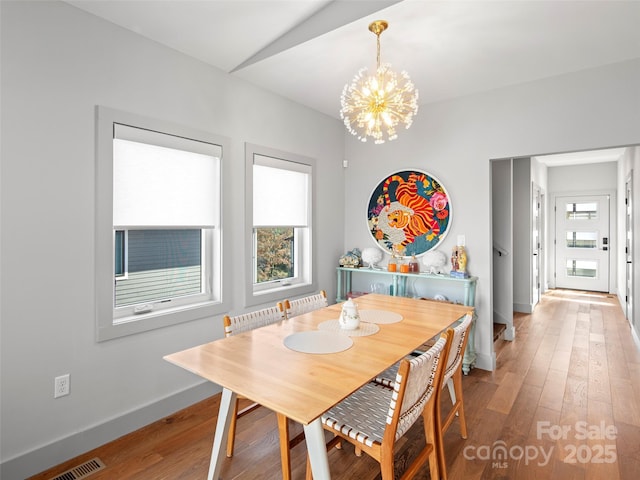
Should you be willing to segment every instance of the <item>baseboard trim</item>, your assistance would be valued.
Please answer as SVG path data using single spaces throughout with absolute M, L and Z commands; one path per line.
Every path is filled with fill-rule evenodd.
M 516 331 L 515 326 L 512 324 L 507 326 L 504 333 L 504 339 L 508 341 L 512 341 L 515 340 Z
M 0 479 L 5 480 L 22 480 L 107 443 L 187 407 L 221 391 L 220 387 L 209 382 L 203 382 L 140 408 L 68 436 L 19 456 L 5 461 L 0 466 Z
M 514 302 L 513 307 L 514 312 L 529 314 L 533 312 L 533 306 L 530 304 L 519 303 L 515 303 Z
M 632 337 L 637 348 L 640 352 L 640 336 L 639 334 L 633 326 L 634 325 L 630 325 L 631 330 L 632 334 Z
M 479 353 L 476 354 L 476 359 L 473 367 L 484 370 L 491 371 L 495 371 L 496 365 L 496 356 L 494 351 L 490 355 Z

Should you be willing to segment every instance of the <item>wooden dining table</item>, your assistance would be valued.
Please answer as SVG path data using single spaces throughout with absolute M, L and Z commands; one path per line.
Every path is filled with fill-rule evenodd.
M 313 476 L 315 480 L 330 479 L 327 453 L 321 419 L 321 415 L 386 369 L 443 331 L 473 309 L 469 306 L 378 294 L 368 294 L 355 299 L 363 319 L 367 313 L 391 315 L 401 319 L 392 323 L 376 322 L 378 329 L 376 333 L 360 336 L 348 331 L 332 331 L 335 341 L 344 340 L 343 335 L 349 335 L 353 344 L 344 350 L 334 353 L 305 353 L 284 344 L 299 332 L 319 331 L 319 326 L 331 324 L 340 317 L 341 304 L 336 304 L 253 330 L 190 348 L 164 357 L 169 362 L 223 387 L 208 476 L 208 480 L 220 479 L 232 409 L 237 395 L 242 395 L 274 411 L 282 418 L 289 418 L 303 425 Z

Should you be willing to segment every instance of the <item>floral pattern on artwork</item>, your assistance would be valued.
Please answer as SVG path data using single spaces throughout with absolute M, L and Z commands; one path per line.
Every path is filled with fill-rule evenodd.
M 402 256 L 420 255 L 436 247 L 445 237 L 451 223 L 451 208 L 450 197 L 440 182 L 429 174 L 415 170 L 407 170 L 394 173 L 383 180 L 374 190 L 369 201 L 368 210 L 368 224 L 370 232 L 377 244 L 388 253 L 393 253 Z

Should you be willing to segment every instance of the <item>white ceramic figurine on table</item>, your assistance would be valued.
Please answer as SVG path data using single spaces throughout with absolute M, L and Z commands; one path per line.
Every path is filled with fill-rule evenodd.
M 357 305 L 352 299 L 348 299 L 343 305 L 339 320 L 339 324 L 341 329 L 348 330 L 354 330 L 359 327 L 360 321 Z

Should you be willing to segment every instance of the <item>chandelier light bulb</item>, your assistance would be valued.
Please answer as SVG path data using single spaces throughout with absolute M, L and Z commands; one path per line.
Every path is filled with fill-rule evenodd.
M 397 138 L 396 129 L 397 125 L 404 125 L 408 130 L 418 109 L 418 92 L 406 71 L 396 74 L 388 64 L 380 64 L 380 35 L 389 25 L 384 21 L 377 21 L 370 24 L 368 29 L 377 35 L 377 66 L 375 74 L 369 76 L 367 68 L 363 68 L 358 71 L 351 82 L 345 85 L 341 97 L 341 106 L 340 115 L 348 131 L 365 143 L 370 136 L 377 145 Z

